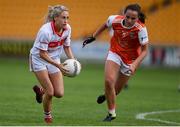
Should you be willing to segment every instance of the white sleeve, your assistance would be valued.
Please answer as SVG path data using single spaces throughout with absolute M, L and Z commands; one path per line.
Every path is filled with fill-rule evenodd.
M 68 36 L 67 36 L 63 45 L 66 46 L 70 46 L 71 38 L 71 27 L 69 27 Z
M 42 50 L 46 50 L 47 52 L 48 48 L 48 45 L 49 41 L 48 37 L 48 33 L 44 32 L 45 31 L 40 30 L 37 35 L 36 42 L 35 40 L 36 44 L 35 42 L 35 47 Z
M 112 15 L 110 16 L 109 16 L 106 22 L 107 27 L 111 27 L 112 25 L 112 21 L 115 19 L 116 15 Z
M 148 43 L 149 39 L 148 40 L 148 35 L 146 27 L 145 27 L 141 29 L 138 34 L 139 41 L 141 45 L 146 45 L 144 44 Z

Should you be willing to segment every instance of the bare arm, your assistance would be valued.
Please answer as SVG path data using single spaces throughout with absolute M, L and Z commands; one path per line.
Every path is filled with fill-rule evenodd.
M 94 39 L 95 38 L 101 34 L 106 28 L 107 30 L 107 26 L 105 22 L 104 24 L 97 29 L 93 34 Z
M 58 63 L 52 59 L 50 57 L 47 52 L 48 51 L 43 50 L 40 50 L 40 57 L 49 63 L 55 66 L 61 70 L 63 74 L 65 72 L 67 71 L 63 68 L 63 65 Z
M 94 42 L 97 36 L 99 36 L 107 27 L 105 22 L 104 24 L 95 31 L 92 36 L 85 39 L 83 43 L 83 47 L 85 47 L 85 45 L 86 45 L 93 42 L 93 40 Z
M 48 51 L 42 50 L 40 50 L 40 57 L 49 63 L 54 65 L 54 66 L 58 67 L 59 63 L 55 62 L 54 60 L 50 58 L 47 52 Z
M 148 52 L 148 44 L 143 45 L 141 46 L 141 50 L 142 50 L 140 55 L 139 56 L 130 66 L 130 68 L 132 72 L 132 75 L 134 73 L 136 69 L 140 64 L 147 54 Z
M 70 46 L 65 46 L 63 47 L 66 55 L 69 59 L 74 59 L 74 55 L 73 54 Z

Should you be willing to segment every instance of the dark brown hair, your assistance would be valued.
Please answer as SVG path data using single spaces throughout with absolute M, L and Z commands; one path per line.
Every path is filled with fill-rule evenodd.
M 125 14 L 127 11 L 127 10 L 131 10 L 136 11 L 138 12 L 138 16 L 139 20 L 143 23 L 145 23 L 146 16 L 141 10 L 141 8 L 139 4 L 131 4 L 127 6 L 126 7 L 124 11 Z

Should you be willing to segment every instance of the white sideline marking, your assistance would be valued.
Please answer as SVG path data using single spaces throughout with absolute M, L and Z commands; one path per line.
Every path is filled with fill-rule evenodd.
M 150 112 L 140 113 L 136 115 L 136 119 L 147 120 L 151 121 L 155 121 L 163 123 L 176 125 L 180 125 L 180 123 L 175 122 L 171 121 L 167 121 L 159 119 L 153 118 L 145 118 L 147 115 L 160 114 L 172 112 L 180 112 L 180 108 L 179 110 L 174 110 L 162 111 L 158 111 Z

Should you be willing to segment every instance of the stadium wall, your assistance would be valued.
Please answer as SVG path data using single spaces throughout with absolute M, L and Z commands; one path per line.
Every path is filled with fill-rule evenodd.
M 72 28 L 72 39 L 76 40 L 91 35 L 95 30 L 97 28 L 106 21 L 109 15 L 122 14 L 124 7 L 129 4 L 133 3 L 137 3 L 141 5 L 143 10 L 147 16 L 146 25 L 147 26 L 150 40 L 152 45 L 175 45 L 180 46 L 180 24 L 177 22 L 180 22 L 180 4 L 179 0 L 59 0 L 42 0 L 44 1 L 38 0 L 16 0 L 12 1 L 0 0 L 0 12 L 1 10 L 0 17 L 1 17 L 0 24 L 0 39 L 28 39 L 33 40 L 35 37 L 38 30 L 43 23 L 47 12 L 48 6 L 51 5 L 61 4 L 66 6 L 69 8 L 70 16 L 69 22 Z M 105 42 L 110 39 L 107 33 L 99 37 L 100 41 L 101 40 Z
M 150 45 L 149 52 L 147 56 L 144 60 L 142 64 L 144 66 L 165 66 L 176 67 L 180 67 L 180 47 L 174 46 L 158 46 Z M 72 47 L 73 52 L 77 58 L 86 63 L 104 63 L 106 58 L 109 47 L 109 44 L 106 42 L 96 42 L 86 46 L 85 48 L 82 48 L 82 41 L 84 40 L 79 40 L 75 41 L 72 41 L 71 45 Z M 28 58 L 30 50 L 33 44 L 32 41 L 17 41 L 3 40 L 5 41 L 0 41 L 0 54 L 1 56 L 14 57 L 21 57 Z M 66 59 L 66 57 L 64 53 L 62 55 L 62 59 Z
M 81 47 L 82 39 L 92 34 L 100 25 L 106 21 L 108 16 L 114 14 L 122 14 L 124 7 L 129 4 L 133 3 L 137 3 L 141 5 L 143 11 L 147 16 L 146 25 L 148 29 L 148 32 L 151 46 L 150 47 L 149 53 L 145 60 L 143 61 L 143 65 L 166 66 L 179 66 L 180 48 L 180 14 L 180 0 L 113 0 L 60 0 L 44 0 L 43 2 L 39 0 L 22 0 L 8 1 L 0 0 L 0 11 L 1 9 L 0 18 L 1 16 L 0 25 L 0 55 L 5 56 L 17 56 L 28 57 L 30 48 L 31 48 L 39 27 L 43 24 L 45 16 L 47 12 L 48 5 L 62 4 L 68 7 L 70 12 L 70 20 L 69 22 L 72 28 L 72 40 L 77 40 L 72 42 L 72 47 L 74 52 L 78 59 L 83 60 L 87 62 L 104 62 L 105 58 L 107 54 L 108 46 L 108 41 L 110 38 L 107 31 L 101 36 L 97 39 L 100 43 L 96 43 L 89 45 L 83 49 Z M 65 58 L 64 54 L 62 58 Z

